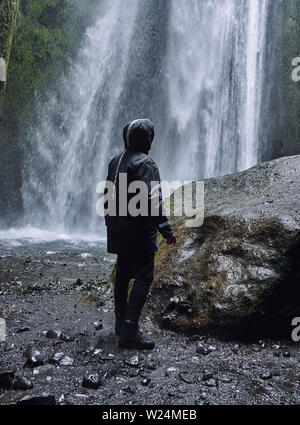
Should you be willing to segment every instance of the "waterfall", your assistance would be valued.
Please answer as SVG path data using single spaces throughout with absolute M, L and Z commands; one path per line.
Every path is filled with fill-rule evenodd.
M 80 50 L 67 75 L 62 76 L 46 102 L 37 104 L 37 120 L 29 126 L 27 133 L 29 148 L 25 155 L 22 192 L 25 212 L 25 222 L 48 228 L 72 231 L 80 229 L 89 233 L 102 226 L 96 214 L 96 184 L 105 178 L 107 164 L 110 158 L 123 148 L 122 127 L 134 118 L 148 116 L 155 123 L 156 137 L 151 154 L 160 166 L 163 179 L 184 181 L 236 172 L 250 167 L 258 162 L 260 113 L 267 16 L 269 0 L 126 0 L 100 0 L 97 12 L 99 17 L 96 24 L 85 33 L 84 47 Z

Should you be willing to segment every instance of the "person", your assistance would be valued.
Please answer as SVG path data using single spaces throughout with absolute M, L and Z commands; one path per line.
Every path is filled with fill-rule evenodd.
M 168 219 L 165 215 L 162 204 L 162 193 L 159 185 L 161 181 L 158 166 L 148 155 L 154 139 L 154 127 L 150 119 L 138 119 L 127 125 L 123 131 L 125 150 L 112 159 L 108 167 L 107 182 L 113 182 L 115 186 L 116 213 L 112 214 L 107 213 L 105 217 L 107 229 L 107 249 L 109 253 L 117 254 L 116 276 L 114 289 L 115 309 L 115 333 L 119 338 L 119 348 L 154 349 L 155 343 L 144 336 L 139 329 L 139 319 L 152 283 L 154 278 L 154 264 L 155 254 L 158 249 L 158 230 L 169 245 L 176 245 L 176 237 Z M 147 215 L 133 215 L 127 210 L 127 214 L 120 213 L 119 208 L 122 196 L 132 182 L 144 182 L 147 189 L 147 202 L 149 206 Z M 156 197 L 157 210 L 156 214 L 151 214 L 151 200 Z M 120 189 L 120 175 L 127 176 L 126 188 Z M 126 208 L 132 199 L 136 194 L 126 192 Z M 152 183 L 159 188 L 153 197 Z M 129 282 L 134 279 L 129 295 Z

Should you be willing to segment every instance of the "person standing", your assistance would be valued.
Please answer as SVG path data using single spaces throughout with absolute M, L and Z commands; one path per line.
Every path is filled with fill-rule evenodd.
M 158 243 L 157 236 L 159 231 L 169 245 L 176 245 L 176 236 L 163 210 L 161 189 L 159 185 L 156 192 L 157 213 L 152 214 L 151 203 L 153 199 L 153 184 L 160 183 L 160 173 L 157 165 L 148 155 L 154 139 L 154 127 L 150 119 L 138 119 L 127 125 L 123 131 L 125 150 L 112 159 L 109 163 L 107 181 L 115 184 L 116 214 L 107 214 L 105 218 L 107 229 L 107 249 L 109 253 L 117 254 L 116 280 L 114 288 L 115 310 L 115 332 L 119 339 L 119 348 L 154 349 L 155 343 L 144 336 L 139 329 L 139 320 L 154 278 L 154 266 L 155 254 L 158 249 Z M 134 182 L 144 182 L 147 189 L 147 202 L 149 207 L 147 216 L 139 215 L 130 215 L 130 211 L 126 214 L 120 213 L 119 208 L 122 198 L 126 200 L 126 208 L 135 194 L 127 193 L 129 185 Z M 127 187 L 120 189 L 119 184 L 120 176 L 126 175 Z M 134 282 L 129 295 L 128 295 L 130 279 L 134 279 Z

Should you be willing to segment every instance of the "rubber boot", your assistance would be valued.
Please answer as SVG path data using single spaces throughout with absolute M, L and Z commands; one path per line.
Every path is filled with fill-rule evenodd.
M 116 336 L 120 336 L 121 328 L 122 328 L 125 316 L 125 314 L 116 314 L 115 317 L 115 334 Z
M 125 320 L 121 329 L 120 335 L 119 346 L 121 348 L 126 348 L 146 350 L 150 350 L 154 348 L 155 344 L 153 341 L 146 339 L 144 335 L 139 331 L 138 327 L 138 323 L 129 320 Z

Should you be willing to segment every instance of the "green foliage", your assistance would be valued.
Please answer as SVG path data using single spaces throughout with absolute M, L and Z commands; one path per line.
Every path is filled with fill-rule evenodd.
M 34 97 L 36 92 L 41 99 L 55 84 L 60 75 L 68 68 L 70 61 L 74 58 L 84 39 L 84 34 L 87 27 L 92 24 L 96 15 L 95 8 L 101 0 L 19 0 L 0 0 L 0 9 L 4 18 L 1 17 L 0 36 L 0 49 L 4 50 L 4 44 L 7 52 L 5 58 L 9 56 L 8 48 L 11 44 L 13 16 L 11 7 L 15 4 L 16 25 L 12 44 L 5 92 L 2 98 L 2 107 L 0 113 L 0 222 L 2 217 L 12 225 L 15 220 L 14 216 L 22 211 L 21 187 L 22 183 L 22 153 L 26 147 L 23 140 L 24 124 L 31 122 L 34 118 L 35 104 Z M 10 38 L 6 37 L 9 29 Z
M 8 65 L 9 62 L 10 52 L 13 36 L 16 18 L 18 8 L 19 0 L 0 0 L 0 21 L 1 25 L 0 34 L 0 57 L 3 57 Z M 0 88 L 0 94 L 4 88 L 3 82 Z
M 92 16 L 97 0 L 85 0 L 85 9 L 83 10 L 81 0 L 22 0 L 11 54 L 11 61 L 5 98 L 5 109 L 11 118 L 31 103 L 34 92 L 37 87 L 43 94 L 66 68 L 70 60 L 75 54 L 83 38 L 84 31 Z

